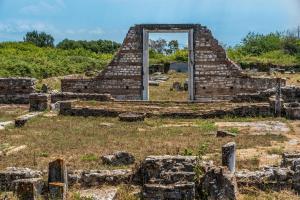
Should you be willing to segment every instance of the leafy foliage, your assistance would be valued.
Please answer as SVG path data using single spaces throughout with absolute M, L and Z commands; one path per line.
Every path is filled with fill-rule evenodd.
M 45 34 L 47 33 L 43 32 L 40 33 L 36 31 L 32 31 L 27 33 L 24 38 L 24 42 L 32 43 L 39 47 L 54 47 L 54 38 L 49 34 Z
M 161 64 L 175 62 L 188 62 L 188 50 L 184 49 L 177 50 L 173 53 L 168 55 L 162 54 L 164 53 L 159 53 L 155 51 L 152 49 L 150 49 L 149 52 L 150 64 Z
M 252 63 L 270 64 L 280 66 L 291 66 L 300 65 L 300 39 L 290 35 L 286 35 L 276 32 L 278 33 L 272 33 L 265 35 L 260 34 L 250 33 L 242 40 L 241 44 L 227 49 L 227 53 L 229 57 L 242 65 L 248 65 Z
M 72 50 L 65 50 L 54 48 L 44 47 L 42 48 L 38 47 L 31 43 L 17 42 L 5 42 L 0 44 L 0 77 L 21 76 L 34 77 L 39 79 L 42 78 L 72 74 L 82 73 L 88 70 L 100 70 L 112 59 L 112 54 L 97 54 L 87 50 L 81 48 Z
M 163 54 L 170 55 L 174 53 L 179 50 L 179 44 L 177 40 L 172 40 L 168 42 L 166 40 L 162 39 L 157 39 L 159 40 L 150 40 L 149 43 L 150 51 L 160 54 Z
M 57 48 L 63 49 L 65 50 L 84 49 L 97 53 L 105 53 L 112 54 L 116 52 L 120 47 L 121 45 L 118 43 L 113 41 L 107 40 L 87 41 L 80 40 L 78 41 L 66 39 L 57 44 Z

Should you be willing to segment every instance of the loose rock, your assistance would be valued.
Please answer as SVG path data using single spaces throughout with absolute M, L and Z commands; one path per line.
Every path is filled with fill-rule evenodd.
M 113 153 L 115 154 L 110 155 L 106 155 L 101 157 L 102 161 L 104 164 L 116 166 L 121 165 L 129 165 L 134 163 L 135 159 L 133 155 L 127 152 L 121 151 L 117 152 Z

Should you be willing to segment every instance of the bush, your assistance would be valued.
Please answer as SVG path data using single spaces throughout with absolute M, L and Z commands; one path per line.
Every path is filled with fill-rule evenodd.
M 287 36 L 282 34 L 276 33 L 272 33 L 265 35 L 250 33 L 243 39 L 241 44 L 234 47 L 229 47 L 227 50 L 227 54 L 229 58 L 237 62 L 242 66 L 260 66 L 265 67 L 266 65 L 283 67 L 282 66 L 300 66 L 300 39 L 291 36 Z
M 43 48 L 37 47 L 31 43 L 17 42 L 6 42 L 4 43 L 0 43 L 0 77 L 19 76 L 24 76 L 38 78 L 38 79 L 51 77 L 56 76 L 61 76 L 71 74 L 77 74 L 85 72 L 87 70 L 102 70 L 105 65 L 112 59 L 112 54 L 97 54 L 87 50 L 83 49 L 65 50 L 54 48 Z

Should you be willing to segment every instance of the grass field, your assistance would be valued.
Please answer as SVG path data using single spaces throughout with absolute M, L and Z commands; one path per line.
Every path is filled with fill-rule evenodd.
M 129 123 L 121 122 L 116 118 L 73 117 L 55 116 L 47 115 L 32 120 L 21 129 L 13 128 L 0 131 L 0 139 L 1 143 L 7 143 L 14 146 L 27 145 L 27 149 L 13 156 L 9 156 L 1 158 L 0 169 L 11 166 L 22 166 L 31 167 L 39 169 L 46 169 L 49 161 L 59 157 L 65 158 L 70 169 L 85 169 L 108 168 L 99 161 L 99 156 L 121 150 L 129 151 L 134 154 L 138 161 L 149 155 L 170 154 L 182 154 L 187 149 L 195 153 L 200 145 L 206 143 L 208 144 L 208 153 L 216 153 L 213 159 L 219 162 L 221 146 L 226 143 L 233 140 L 236 141 L 239 149 L 266 146 L 271 146 L 273 141 L 282 142 L 286 140 L 285 136 L 279 135 L 262 135 L 256 136 L 244 134 L 239 134 L 234 138 L 216 138 L 213 133 L 218 129 L 214 124 L 214 120 L 201 120 L 197 119 L 187 120 L 182 119 L 154 118 L 148 119 L 144 122 Z M 197 126 L 186 126 L 178 127 L 177 124 L 186 122 L 193 123 Z

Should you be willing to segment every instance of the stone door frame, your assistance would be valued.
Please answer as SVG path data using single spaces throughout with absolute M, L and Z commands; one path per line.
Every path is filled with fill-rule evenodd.
M 157 29 L 153 30 L 145 29 L 144 27 L 143 32 L 143 74 L 142 72 L 143 79 L 143 83 L 142 100 L 147 101 L 149 100 L 149 34 L 152 33 L 188 33 L 188 48 L 189 52 L 188 59 L 188 89 L 189 95 L 188 100 L 190 101 L 194 101 L 194 40 L 193 36 L 194 30 L 192 29 Z

